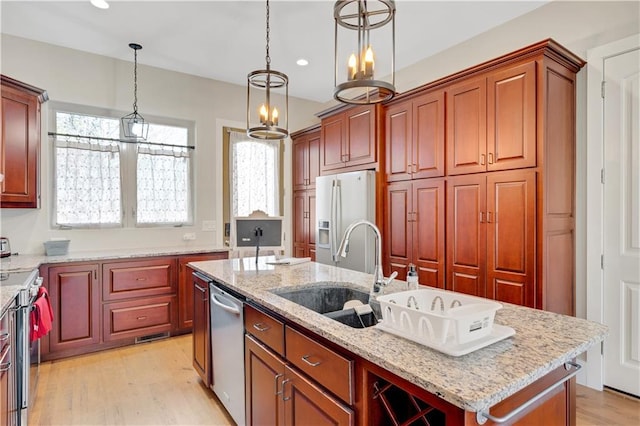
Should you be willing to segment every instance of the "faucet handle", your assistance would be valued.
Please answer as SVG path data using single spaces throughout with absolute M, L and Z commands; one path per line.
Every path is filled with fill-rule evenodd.
M 383 278 L 383 285 L 386 286 L 390 284 L 396 277 L 398 275 L 397 271 L 395 271 L 387 278 Z

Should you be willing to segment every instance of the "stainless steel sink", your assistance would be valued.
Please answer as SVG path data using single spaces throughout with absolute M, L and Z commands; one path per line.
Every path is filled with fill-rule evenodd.
M 307 286 L 291 288 L 275 289 L 271 292 L 290 301 L 305 307 L 349 326 L 356 328 L 362 328 L 371 326 L 377 324 L 377 318 L 380 318 L 380 310 L 378 302 L 372 305 L 375 314 L 367 313 L 369 314 L 358 315 L 353 308 L 343 309 L 345 302 L 352 300 L 358 300 L 364 304 L 367 304 L 369 300 L 369 293 L 364 289 L 358 289 L 347 285 L 329 284 L 313 284 Z

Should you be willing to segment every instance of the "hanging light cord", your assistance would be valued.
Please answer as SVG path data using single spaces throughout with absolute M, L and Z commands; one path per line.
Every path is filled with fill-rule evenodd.
M 133 49 L 134 51 L 134 102 L 133 104 L 134 114 L 137 114 L 137 51 L 138 49 L 134 47 Z

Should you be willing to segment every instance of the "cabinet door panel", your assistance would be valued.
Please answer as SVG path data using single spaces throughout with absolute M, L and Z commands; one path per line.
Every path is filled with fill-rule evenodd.
M 416 99 L 413 103 L 413 164 L 413 179 L 420 178 L 444 176 L 445 172 L 444 160 L 445 138 L 445 110 L 444 91 L 431 93 Z
M 389 107 L 385 115 L 386 124 L 385 128 L 386 136 L 386 178 L 388 182 L 402 180 L 406 180 L 411 178 L 412 164 L 412 107 L 411 101 Z
M 308 145 L 306 137 L 303 137 L 302 139 L 293 143 L 293 157 L 294 165 L 292 173 L 293 187 L 294 190 L 305 189 L 307 180 L 309 177 L 309 156 Z
M 486 80 L 482 78 L 474 81 L 460 83 L 451 87 L 447 92 L 447 174 L 451 175 L 486 171 Z
M 304 377 L 288 366 L 285 366 L 285 373 L 286 377 L 289 381 L 284 385 L 285 389 L 285 398 L 288 398 L 284 405 L 285 409 L 285 421 L 287 425 L 297 425 L 301 426 L 308 425 L 320 426 L 325 425 L 329 426 L 342 425 L 346 426 L 354 424 L 355 418 L 353 411 L 330 396 L 316 385 Z
M 321 129 L 320 166 L 321 171 L 333 170 L 344 166 L 345 157 L 344 146 L 345 131 L 344 114 L 326 118 L 322 122 Z
M 487 170 L 491 171 L 530 167 L 536 167 L 536 96 L 536 90 L 535 61 L 499 72 L 493 73 L 487 80 L 488 93 L 487 130 Z
M 315 188 L 315 178 L 320 175 L 320 131 L 318 131 L 313 134 L 309 134 L 308 149 L 308 179 L 307 188 Z
M 388 185 L 386 193 L 386 205 L 384 210 L 386 227 L 386 234 L 382 241 L 386 241 L 386 251 L 388 260 L 387 264 L 395 265 L 391 270 L 384 272 L 389 273 L 393 271 L 398 272 L 398 279 L 405 279 L 406 273 L 406 266 L 410 262 L 412 238 L 410 231 L 410 224 L 409 220 L 412 209 L 411 202 L 411 181 L 397 182 Z
M 484 224 L 484 216 L 486 201 L 486 183 L 484 175 L 480 176 L 470 175 L 448 179 L 447 198 L 447 259 L 448 281 L 446 285 L 447 289 L 480 296 L 485 296 L 485 288 L 486 230 Z
M 308 232 L 306 217 L 306 191 L 295 191 L 293 198 L 293 244 L 306 244 L 306 236 Z
M 413 209 L 416 213 L 413 218 L 412 227 L 413 242 L 412 247 L 412 258 L 418 269 L 419 279 L 420 284 L 436 287 L 444 288 L 445 252 L 445 210 L 444 179 L 428 179 L 413 181 L 413 197 L 412 201 Z
M 534 299 L 535 220 L 536 172 L 527 170 L 489 174 L 487 178 L 487 256 L 487 296 L 498 300 L 534 307 Z
M 375 138 L 376 133 L 375 128 L 375 106 L 365 106 L 350 110 L 345 113 L 346 129 L 346 148 L 345 152 L 347 155 L 346 161 L 349 166 L 371 163 L 376 161 Z
M 283 399 L 278 393 L 283 385 L 284 375 L 284 363 L 276 356 L 248 335 L 245 335 L 245 393 L 246 419 L 247 425 L 268 425 L 279 426 L 284 425 Z
M 2 91 L 2 138 L 0 170 L 6 178 L 0 183 L 2 191 L 1 195 L 2 207 L 17 207 L 34 208 L 38 206 L 38 191 L 37 174 L 40 133 L 40 105 L 36 97 L 25 94 L 15 89 L 3 86 Z
M 89 265 L 50 267 L 48 271 L 48 285 L 54 318 L 54 323 L 50 335 L 50 350 L 54 351 L 75 348 L 99 343 L 100 337 L 99 305 L 100 301 L 99 284 L 97 277 L 98 265 Z

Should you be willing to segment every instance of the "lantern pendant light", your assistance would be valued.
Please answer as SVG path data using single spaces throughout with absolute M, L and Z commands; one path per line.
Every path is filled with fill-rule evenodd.
M 271 59 L 269 53 L 269 34 L 270 30 L 269 21 L 269 0 L 266 0 L 266 69 L 253 71 L 248 74 L 247 95 L 247 135 L 253 139 L 274 140 L 286 138 L 288 134 L 288 75 L 271 69 Z
M 334 79 L 334 98 L 341 102 L 352 104 L 373 104 L 391 99 L 395 94 L 395 2 L 391 0 L 339 0 L 334 4 L 335 34 L 334 57 L 335 70 Z M 378 48 L 390 51 L 390 57 L 388 70 L 381 66 L 383 61 L 375 57 L 374 41 Z M 387 75 L 388 81 L 375 77 Z
M 146 140 L 150 126 L 138 112 L 137 107 L 137 51 L 143 48 L 141 45 L 136 43 L 130 43 L 129 47 L 134 50 L 134 94 L 133 113 L 127 115 L 121 118 L 121 121 L 125 137 L 128 138 L 138 140 Z

